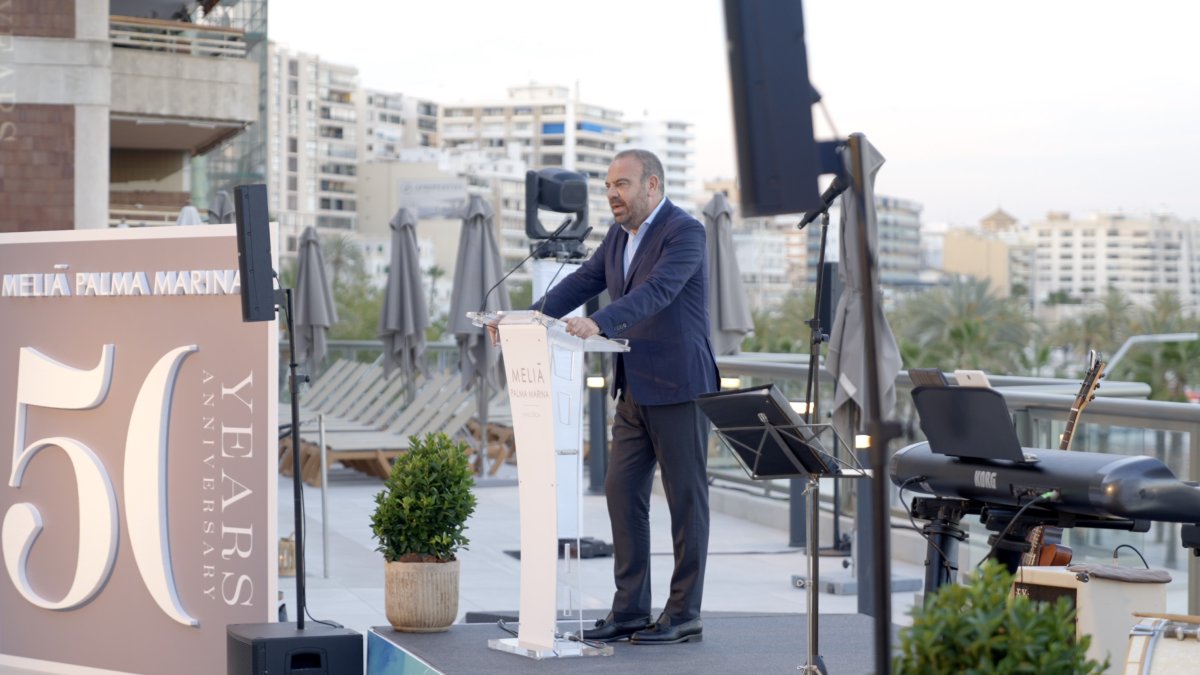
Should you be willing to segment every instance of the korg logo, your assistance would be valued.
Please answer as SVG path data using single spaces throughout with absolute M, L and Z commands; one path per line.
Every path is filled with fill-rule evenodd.
M 978 470 L 974 472 L 974 483 L 977 488 L 992 489 L 997 489 L 997 472 Z

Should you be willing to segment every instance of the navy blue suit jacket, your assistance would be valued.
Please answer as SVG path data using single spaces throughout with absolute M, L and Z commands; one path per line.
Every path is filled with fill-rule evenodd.
M 591 316 L 606 337 L 628 339 L 632 351 L 616 356 L 613 394 L 626 387 L 639 405 L 677 404 L 695 399 L 698 395 L 717 390 L 718 373 L 709 339 L 708 270 L 704 225 L 667 200 L 649 225 L 631 263 L 630 272 L 626 281 L 623 258 L 629 234 L 615 223 L 592 256 L 548 293 L 544 301 L 533 304 L 547 315 L 561 317 L 607 289 L 612 303 Z

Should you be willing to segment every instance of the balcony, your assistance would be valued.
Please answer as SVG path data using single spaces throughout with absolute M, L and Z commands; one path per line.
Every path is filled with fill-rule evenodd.
M 110 127 L 112 147 L 121 149 L 185 151 L 194 154 L 201 154 L 225 141 L 258 119 L 259 83 L 258 64 L 247 59 L 248 47 L 244 33 L 240 30 L 182 22 L 119 16 L 109 18 L 112 44 L 111 116 Z

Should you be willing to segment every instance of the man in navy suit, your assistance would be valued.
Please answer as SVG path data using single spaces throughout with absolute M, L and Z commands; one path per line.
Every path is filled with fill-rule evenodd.
M 592 257 L 533 305 L 552 317 L 561 317 L 607 289 L 612 303 L 588 317 L 572 317 L 567 322 L 567 332 L 585 338 L 593 335 L 629 339 L 630 351 L 615 358 L 613 394 L 618 397 L 605 490 L 614 538 L 615 595 L 609 615 L 583 634 L 584 639 L 610 641 L 628 638 L 634 644 L 669 644 L 702 639 L 700 612 L 709 534 L 709 507 L 706 469 L 708 422 L 693 400 L 717 388 L 718 374 L 709 340 L 708 279 L 704 226 L 663 196 L 664 171 L 656 155 L 640 149 L 618 153 L 609 167 L 606 186 L 615 223 Z M 656 464 L 659 468 L 670 512 L 675 564 L 667 603 L 657 621 L 651 621 L 649 501 Z

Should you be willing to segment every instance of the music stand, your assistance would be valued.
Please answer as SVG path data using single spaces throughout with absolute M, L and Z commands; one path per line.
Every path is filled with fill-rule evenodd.
M 756 480 L 783 478 L 806 478 L 808 484 L 803 493 L 808 497 L 806 532 L 809 583 L 807 587 L 807 660 L 802 672 L 828 673 L 818 652 L 819 480 L 822 476 L 861 477 L 867 473 L 860 469 L 843 469 L 833 454 L 826 450 L 819 437 L 826 433 L 831 434 L 835 450 L 839 439 L 830 424 L 806 424 L 792 408 L 790 403 L 773 384 L 758 387 L 705 394 L 696 399 L 697 405 L 713 424 L 719 437 L 724 440 L 749 476 Z
M 918 386 L 912 390 L 911 396 L 918 413 L 921 428 L 932 452 L 971 461 L 986 460 L 990 461 L 1003 460 L 1018 463 L 1036 462 L 1036 456 L 1024 452 L 1015 430 L 1010 412 L 1002 394 L 993 389 L 977 387 L 940 387 Z

